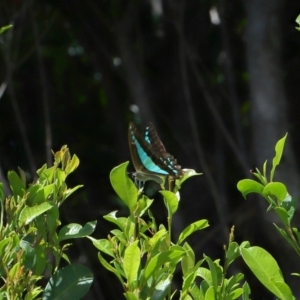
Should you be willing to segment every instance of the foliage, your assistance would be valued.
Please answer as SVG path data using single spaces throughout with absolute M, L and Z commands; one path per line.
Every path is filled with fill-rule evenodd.
M 300 24 L 300 14 L 296 19 L 296 21 L 298 24 L 299 26 Z M 300 26 L 298 27 L 295 28 L 300 31 Z
M 1 34 L 7 30 L 13 27 L 11 26 L 13 25 L 6 25 L 8 26 L 4 26 L 0 28 L 0 34 Z
M 115 210 L 103 218 L 118 227 L 112 230 L 107 239 L 96 239 L 88 237 L 99 251 L 98 256 L 100 263 L 109 271 L 115 274 L 123 288 L 125 298 L 129 300 L 146 299 L 172 299 L 177 291 L 172 291 L 172 281 L 178 266 L 181 265 L 182 277 L 182 286 L 180 292 L 180 299 L 239 299 L 249 299 L 251 290 L 242 273 L 239 273 L 227 278 L 228 267 L 240 256 L 265 287 L 280 299 L 294 299 L 290 289 L 284 280 L 277 262 L 267 251 L 259 247 L 251 247 L 248 241 L 238 245 L 234 240 L 234 226 L 230 234 L 228 245 L 224 247 L 224 262 L 222 267 L 220 260 L 213 260 L 204 254 L 202 259 L 196 262 L 195 253 L 186 240 L 191 234 L 208 227 L 208 220 L 199 220 L 186 227 L 180 234 L 177 241 L 172 241 L 171 229 L 173 216 L 177 211 L 179 204 L 179 192 L 182 182 L 197 173 L 190 170 L 183 180 L 176 180 L 176 187 L 175 192 L 165 190 L 161 191 L 168 214 L 167 220 L 168 228 L 161 224 L 157 226 L 155 218 L 151 213 L 150 208 L 153 202 L 137 188 L 127 174 L 128 163 L 124 163 L 112 170 L 110 176 L 111 184 L 118 195 L 129 210 L 129 215 L 125 217 L 118 217 Z M 266 197 L 272 197 L 273 189 L 278 190 L 280 202 L 286 201 L 282 195 L 284 188 L 281 186 L 269 187 L 264 191 L 251 181 L 241 181 L 241 185 L 245 187 L 243 194 L 248 193 L 251 188 L 262 193 Z M 279 164 L 285 140 L 280 140 L 276 147 L 276 155 L 273 161 L 273 167 L 271 171 L 271 178 L 273 178 L 276 166 Z M 257 177 L 262 178 L 259 172 Z
M 66 199 L 81 186 L 67 188 L 66 179 L 79 165 L 79 160 L 76 155 L 71 156 L 67 147 L 63 146 L 60 151 L 54 153 L 54 164 L 50 167 L 44 165 L 37 171 L 38 179 L 32 183 L 27 183 L 25 172 L 19 168 L 19 174 L 13 171 L 8 172 L 8 179 L 12 194 L 5 198 L 3 184 L 0 182 L 0 204 L 1 208 L 0 223 L 0 274 L 3 281 L 0 290 L 0 299 L 36 299 L 43 291 L 42 299 L 81 299 L 88 291 L 93 279 L 91 272 L 84 266 L 77 264 L 71 264 L 66 251 L 70 245 L 61 243 L 67 239 L 80 238 L 91 234 L 94 230 L 96 222 L 89 222 L 83 227 L 78 224 L 70 224 L 61 228 L 58 233 L 58 228 L 61 224 L 59 216 L 59 208 Z M 45 272 L 52 275 L 44 291 L 39 282 Z M 69 265 L 62 269 L 59 269 L 61 259 L 65 260 Z
M 245 198 L 250 193 L 256 193 L 262 196 L 269 204 L 268 211 L 273 210 L 277 215 L 283 225 L 282 229 L 274 223 L 274 226 L 287 242 L 291 245 L 298 255 L 300 255 L 300 237 L 299 230 L 291 225 L 291 221 L 293 217 L 298 201 L 289 194 L 285 185 L 280 182 L 273 181 L 276 168 L 280 163 L 287 135 L 287 133 L 283 138 L 278 141 L 275 147 L 275 155 L 272 162 L 272 167 L 268 177 L 267 170 L 267 161 L 263 164 L 263 168 L 262 172 L 257 169 L 251 173 L 256 177 L 257 181 L 248 179 L 245 179 L 238 182 L 237 187 Z M 280 298 L 281 298 L 270 285 L 278 281 L 280 284 L 276 286 L 276 290 L 283 295 L 291 295 L 290 291 L 283 281 L 281 273 L 274 259 L 272 258 L 273 267 L 270 269 L 264 268 L 265 272 L 272 273 L 272 277 L 267 281 L 263 279 L 264 274 L 256 275 L 257 267 L 251 266 L 247 263 L 250 268 L 261 282 L 271 291 Z M 274 275 L 275 271 L 277 275 Z

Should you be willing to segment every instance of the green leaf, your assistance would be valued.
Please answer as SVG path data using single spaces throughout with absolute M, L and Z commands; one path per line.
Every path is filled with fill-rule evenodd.
M 221 282 L 222 278 L 222 272 L 221 268 L 217 263 L 212 261 L 211 258 L 205 255 L 204 256 L 204 257 L 207 262 L 208 263 L 211 274 L 212 282 L 215 290 L 216 292 L 217 288 Z
M 291 196 L 292 195 L 287 194 L 285 198 L 282 202 L 281 204 L 283 208 L 287 211 L 289 218 L 289 222 L 293 218 L 295 211 L 297 207 L 297 202 L 298 202 L 296 198 Z
M 289 226 L 290 222 L 289 221 L 289 216 L 287 212 L 284 208 L 280 207 L 276 207 L 275 209 L 274 207 L 274 210 L 280 219 L 282 223 L 286 226 Z
M 190 273 L 186 276 L 184 276 L 183 281 L 182 287 L 182 291 L 183 293 L 187 292 L 190 288 L 192 284 L 195 280 L 196 274 L 196 269 L 195 271 Z
M 202 300 L 204 300 L 204 296 L 201 292 L 197 285 L 195 284 L 193 284 L 190 289 L 190 292 L 193 297 L 193 299 Z
M 133 292 L 129 291 L 125 292 L 127 293 L 124 293 L 126 299 L 129 300 L 139 300 Z
M 185 254 L 182 258 L 181 263 L 182 271 L 184 276 L 186 275 L 194 268 L 195 264 L 195 254 L 193 250 L 188 243 L 185 243 L 183 246 L 183 247 L 186 251 Z
M 205 295 L 205 300 L 214 300 L 218 297 L 215 295 L 215 291 L 213 287 L 209 287 L 206 292 Z
M 284 230 L 280 228 L 275 224 L 274 225 L 275 227 L 282 236 L 294 249 L 296 252 L 297 253 L 299 254 L 298 246 L 297 245 L 289 236 Z
M 179 200 L 175 194 L 173 192 L 165 190 L 166 191 L 161 191 L 159 192 L 163 195 L 165 202 L 165 204 L 168 210 L 168 215 L 171 216 L 176 212 L 178 208 Z
M 250 300 L 250 298 L 251 290 L 249 285 L 246 281 L 243 286 L 243 292 L 242 299 L 245 300 Z
M 181 186 L 183 183 L 183 182 L 192 177 L 201 175 L 204 173 L 197 173 L 195 170 L 191 169 L 183 169 L 183 175 L 180 179 L 180 181 L 179 185 Z
M 270 291 L 275 295 L 281 299 L 293 299 L 291 292 L 288 286 L 284 282 L 281 271 L 276 261 L 267 251 L 262 248 L 258 247 L 252 247 L 248 248 L 241 248 L 242 256 L 245 262 L 254 274 L 263 285 Z
M 50 184 L 43 187 L 40 187 L 36 192 L 31 200 L 30 204 L 34 205 L 43 203 L 44 202 L 45 202 L 52 193 L 55 186 L 54 184 Z M 32 189 L 34 188 L 32 187 L 31 187 Z
M 177 261 L 183 256 L 185 252 L 183 251 L 177 250 L 171 251 L 173 250 L 169 250 L 158 254 L 151 259 L 145 269 L 144 276 L 147 281 L 151 275 L 160 268 L 163 264 L 168 263 L 176 264 Z
M 137 209 L 135 210 L 135 214 L 141 217 L 149 208 L 152 204 L 154 200 L 149 199 L 147 196 L 143 195 L 141 195 L 140 200 L 139 198 Z
M 70 174 L 71 173 L 76 170 L 76 169 L 79 165 L 80 162 L 78 157 L 74 154 L 71 160 L 69 161 L 68 162 L 66 167 L 65 170 L 66 175 Z
M 84 186 L 82 185 L 78 185 L 74 187 L 70 189 L 70 188 L 64 191 L 63 195 L 64 197 L 63 196 L 63 201 L 65 200 L 77 190 L 82 187 Z
M 6 25 L 8 26 L 4 26 L 0 28 L 0 34 L 1 34 L 7 30 L 13 27 L 13 25 Z
M 123 231 L 124 231 L 127 223 L 127 218 L 123 217 L 117 218 L 116 215 L 117 211 L 113 211 L 107 215 L 103 216 L 104 219 L 115 224 Z
M 47 285 L 46 285 L 42 299 L 45 300 L 64 300 L 74 299 L 72 300 L 81 299 L 85 295 L 86 295 L 93 281 L 93 276 L 90 270 L 84 266 L 79 264 L 73 264 L 63 268 L 57 271 L 50 279 Z
M 124 282 L 119 272 L 114 268 L 102 257 L 100 252 L 99 251 L 98 256 L 99 260 L 102 265 L 108 270 L 116 275 L 116 276 L 119 280 L 123 287 L 125 286 Z
M 244 275 L 242 273 L 238 273 L 234 275 L 230 278 L 229 278 L 226 288 L 227 291 L 231 292 L 239 285 L 240 281 L 242 281 L 244 279 Z M 232 299 L 236 299 L 234 298 L 229 298 Z
M 59 220 L 59 210 L 57 206 L 53 206 L 52 209 L 48 210 L 47 215 L 47 220 L 46 218 L 48 234 L 52 235 L 56 230 L 59 224 L 58 225 L 57 220 Z
M 116 167 L 111 171 L 110 176 L 110 180 L 113 188 L 120 198 L 125 204 L 129 209 L 131 213 L 132 212 L 137 202 L 138 192 L 137 188 L 127 175 L 127 167 L 129 163 L 130 162 L 126 162 Z
M 239 245 L 235 242 L 231 242 L 227 251 L 226 252 L 226 264 L 229 266 L 236 258 L 240 256 Z
M 297 22 L 299 26 L 300 24 L 300 15 L 298 15 L 298 16 L 295 21 L 296 21 L 296 24 Z M 296 29 L 300 31 L 300 27 L 296 27 Z
M 109 240 L 105 239 L 101 239 L 97 240 L 92 237 L 88 236 L 86 237 L 92 241 L 94 246 L 99 250 L 113 257 L 115 257 L 114 252 L 113 246 L 111 242 Z
M 133 291 L 134 288 L 132 283 L 136 280 L 138 271 L 140 266 L 140 258 L 141 260 L 140 254 L 141 256 L 140 250 L 138 246 L 138 241 L 135 241 L 126 248 L 125 252 L 123 265 L 125 274 L 128 281 L 129 287 L 131 287 Z
M 262 194 L 264 187 L 264 186 L 256 181 L 249 179 L 242 179 L 244 180 L 240 180 L 237 185 L 237 189 L 241 192 L 244 198 L 246 198 L 247 194 L 251 193 L 255 193 Z
M 255 168 L 256 172 L 252 171 L 251 170 L 252 175 L 256 177 L 261 183 L 261 184 L 265 186 L 268 182 L 267 178 L 261 174 L 261 173 L 258 168 Z M 264 175 L 266 173 L 266 169 L 267 161 L 265 161 L 265 163 L 263 165 L 263 171 Z
M 270 173 L 270 181 L 273 181 L 273 179 L 276 167 L 279 165 L 282 155 L 285 143 L 287 136 L 287 132 L 286 135 L 277 142 L 275 147 L 275 151 L 276 153 L 274 158 L 273 159 L 272 169 Z
M 21 211 L 19 219 L 19 222 L 26 225 L 30 223 L 32 221 L 37 217 L 44 213 L 52 208 L 52 206 L 50 203 L 46 202 L 42 203 L 43 204 L 32 206 L 34 207 L 25 206 L 23 210 Z
M 162 228 L 154 234 L 148 241 L 148 243 L 151 248 L 151 252 L 153 252 L 153 250 L 162 238 L 164 238 L 168 233 L 165 228 Z
M 167 277 L 162 279 L 155 285 L 154 290 L 151 295 L 151 296 L 150 300 L 160 300 L 165 299 L 166 295 L 168 294 L 169 288 L 172 282 L 171 279 L 172 279 L 172 275 L 168 275 Z
M 233 290 L 233 292 L 232 290 L 228 296 L 229 297 L 225 299 L 228 299 L 233 300 L 238 298 L 239 297 L 243 294 L 243 288 L 237 288 Z
M 98 221 L 93 221 L 85 224 L 83 228 L 80 224 L 78 224 L 72 223 L 65 226 L 59 231 L 58 240 L 60 241 L 73 238 L 80 238 L 85 237 L 92 234 L 94 232 L 97 222 Z
M 271 196 L 269 195 L 276 197 L 276 198 L 279 203 L 283 201 L 286 197 L 288 193 L 287 190 L 286 186 L 280 182 L 271 182 L 265 186 L 263 191 L 263 195 L 267 196 Z
M 44 245 L 39 245 L 35 247 L 35 259 L 33 267 L 33 274 L 38 276 L 42 274 L 45 270 L 47 263 L 48 259 L 46 256 L 45 249 Z
M 32 246 L 30 242 L 24 239 L 23 238 L 20 242 L 20 248 L 24 250 L 25 255 L 24 256 L 24 261 L 23 263 L 26 269 L 32 269 L 34 262 L 35 254 L 35 250 Z
M 209 226 L 208 221 L 206 220 L 200 220 L 193 223 L 192 223 L 185 228 L 180 234 L 178 239 L 177 244 L 181 244 L 184 240 L 194 232 L 198 230 L 201 230 Z
M 8 174 L 8 178 L 11 190 L 13 191 L 13 195 L 22 197 L 26 188 L 25 184 L 22 180 L 18 175 L 17 173 L 13 171 L 9 171 Z

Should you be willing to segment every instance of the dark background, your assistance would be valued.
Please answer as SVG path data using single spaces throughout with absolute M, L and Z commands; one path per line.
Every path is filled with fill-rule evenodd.
M 7 171 L 21 166 L 33 181 L 36 169 L 46 162 L 52 164 L 51 148 L 56 152 L 65 143 L 81 160 L 80 168 L 69 178 L 69 185 L 84 184 L 84 188 L 78 191 L 62 206 L 62 217 L 64 224 L 71 222 L 82 223 L 97 219 L 98 223 L 94 238 L 105 238 L 113 227 L 103 220 L 102 216 L 114 210 L 119 210 L 119 216 L 127 213 L 110 186 L 109 173 L 113 167 L 129 159 L 127 128 L 129 120 L 143 126 L 150 121 L 154 124 L 168 151 L 177 158 L 180 165 L 205 173 L 200 177 L 193 177 L 182 186 L 180 207 L 174 222 L 174 237 L 189 223 L 204 218 L 209 220 L 211 228 L 194 234 L 189 240 L 199 260 L 204 253 L 215 259 L 223 257 L 222 246 L 227 243 L 230 226 L 236 225 L 236 242 L 247 240 L 271 252 L 278 261 L 287 281 L 292 287 L 295 297 L 300 299 L 299 279 L 289 274 L 300 270 L 299 259 L 281 237 L 272 224 L 277 221 L 272 212 L 266 213 L 267 206 L 262 199 L 251 196 L 245 201 L 235 187 L 242 178 L 251 178 L 250 169 L 261 166 L 266 159 L 271 163 L 276 141 L 289 132 L 283 160 L 274 180 L 283 180 L 292 195 L 298 197 L 300 193 L 299 159 L 300 143 L 299 127 L 300 70 L 300 32 L 295 29 L 295 20 L 300 11 L 300 2 L 296 0 L 222 0 L 218 1 L 202 0 L 130 0 L 126 1 L 108 0 L 63 1 L 59 0 L 0 0 L 0 27 L 12 23 L 14 28 L 0 36 L 0 175 L 3 182 Z M 86 299 L 122 299 L 122 291 L 116 278 L 105 270 L 97 260 L 97 251 L 88 240 L 76 240 L 69 251 L 73 262 L 80 262 L 92 269 L 96 279 Z M 234 273 L 243 271 L 250 283 L 253 299 L 273 299 L 249 273 L 240 260 L 230 270 Z M 165 222 L 164 208 L 161 200 L 154 191 L 155 187 L 150 184 L 146 190 L 157 199 L 152 210 L 160 222 Z M 294 226 L 300 226 L 299 215 L 295 215 Z

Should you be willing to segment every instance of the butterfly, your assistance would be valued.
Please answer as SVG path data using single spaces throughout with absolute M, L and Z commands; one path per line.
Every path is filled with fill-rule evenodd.
M 165 181 L 161 177 L 167 177 L 173 180 L 182 176 L 183 173 L 180 165 L 177 164 L 177 160 L 170 154 L 166 152 L 166 150 L 157 133 L 152 123 L 149 123 L 144 132 L 144 135 L 141 135 L 134 123 L 130 122 L 128 129 L 128 135 L 129 145 L 132 161 L 135 168 L 136 172 L 133 174 L 138 181 L 144 182 L 148 180 L 153 180 L 160 184 L 161 184 Z

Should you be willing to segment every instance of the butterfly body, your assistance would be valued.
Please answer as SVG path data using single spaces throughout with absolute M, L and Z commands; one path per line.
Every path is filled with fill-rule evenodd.
M 171 154 L 167 153 L 165 148 L 158 136 L 156 131 L 154 127 L 151 123 L 147 126 L 143 135 L 138 131 L 134 123 L 130 123 L 128 131 L 129 146 L 132 160 L 136 171 L 135 175 L 138 180 L 144 181 L 149 180 L 153 180 L 161 184 L 162 180 L 160 176 L 175 178 L 179 178 L 182 174 L 181 166 L 177 164 L 177 162 Z

